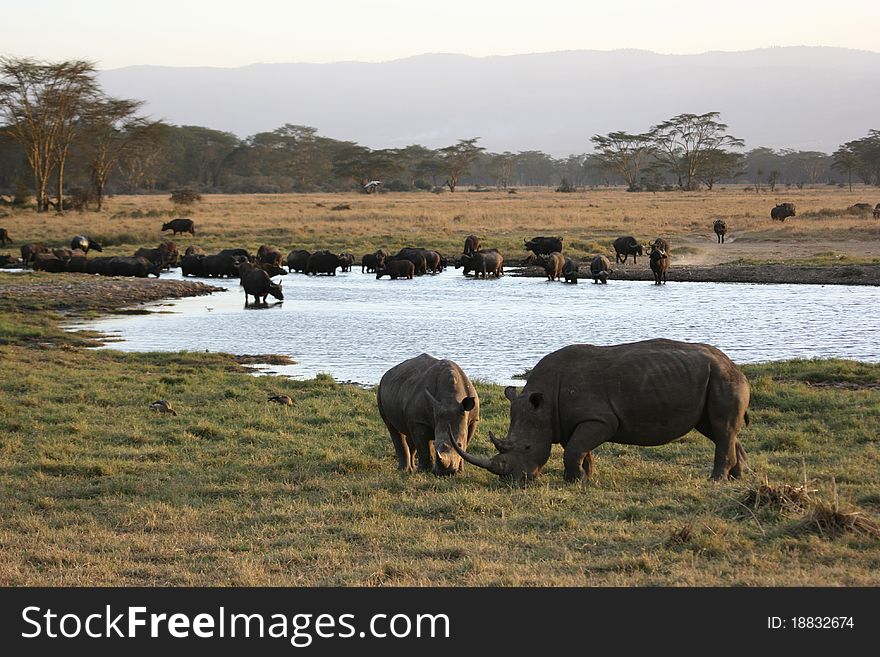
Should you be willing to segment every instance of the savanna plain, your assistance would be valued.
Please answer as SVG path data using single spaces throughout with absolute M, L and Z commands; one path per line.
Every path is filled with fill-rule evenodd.
M 62 329 L 76 319 L 118 310 L 142 299 L 133 281 L 115 281 L 112 295 L 85 274 L 0 274 L 0 585 L 405 585 L 424 586 L 603 585 L 879 585 L 880 574 L 880 365 L 838 360 L 785 361 L 742 366 L 751 386 L 751 427 L 740 435 L 750 459 L 742 480 L 710 483 L 713 445 L 695 432 L 665 447 L 643 448 L 607 444 L 596 449 L 594 476 L 570 485 L 562 480 L 561 450 L 556 446 L 541 477 L 528 485 L 506 483 L 471 466 L 455 477 L 400 473 L 371 389 L 337 383 L 329 374 L 305 381 L 255 376 L 234 355 L 211 353 L 130 353 L 94 348 L 102 336 Z M 857 202 L 880 202 L 878 189 L 829 187 L 758 194 L 737 188 L 652 194 L 602 190 L 565 194 L 531 190 L 431 194 L 210 196 L 186 211 L 196 224 L 196 236 L 175 239 L 181 250 L 192 242 L 211 252 L 227 247 L 329 248 L 361 255 L 380 247 L 427 246 L 453 256 L 471 232 L 512 260 L 524 257 L 523 237 L 560 234 L 572 256 L 608 253 L 615 237 L 632 234 L 643 243 L 664 236 L 671 244 L 672 265 L 875 267 L 880 265 L 880 219 L 846 210 Z M 161 241 L 160 224 L 181 214 L 164 196 L 112 197 L 102 213 L 41 214 L 9 209 L 0 219 L 17 246 L 32 241 L 64 246 L 74 234 L 87 234 L 105 244 L 105 254 L 128 254 Z M 509 407 L 501 387 L 477 381 L 482 419 L 470 451 L 489 454 L 488 431 L 506 432 Z M 782 223 L 770 221 L 769 208 L 782 201 L 795 202 L 798 214 Z M 148 404 L 159 397 L 173 400 L 178 416 L 153 414 Z M 717 245 L 711 222 L 720 217 L 728 223 L 728 243 Z M 295 399 L 290 409 L 267 403 L 267 395 L 282 393 Z M 486 339 L 504 340 L 503 327 Z M 66 295 L 58 281 L 80 292 Z

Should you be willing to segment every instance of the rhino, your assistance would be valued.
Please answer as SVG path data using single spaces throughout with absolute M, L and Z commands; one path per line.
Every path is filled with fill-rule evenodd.
M 644 446 L 660 446 L 668 443 L 695 429 L 716 443 L 712 481 L 740 477 L 746 455 L 737 437 L 743 426 L 748 427 L 749 384 L 744 375 L 724 353 L 711 345 L 654 339 L 605 347 L 577 343 L 544 356 L 531 371 L 522 392 L 511 386 L 504 391 L 511 405 L 509 434 L 503 439 L 488 434 L 498 453 L 490 458 L 466 453 L 453 442 L 452 446 L 465 461 L 503 477 L 528 480 L 537 477 L 550 455 L 553 442 L 564 447 L 565 480 L 573 482 L 591 474 L 593 467 L 592 450 L 606 442 Z
M 463 453 L 473 436 L 479 419 L 480 406 L 478 393 L 467 376 L 455 362 L 445 359 L 441 360 L 424 353 L 394 366 L 382 376 L 377 391 L 377 402 L 380 415 L 391 436 L 398 460 L 398 469 L 409 472 L 418 469 L 440 475 L 456 474 L 462 467 L 462 459 L 456 452 Z

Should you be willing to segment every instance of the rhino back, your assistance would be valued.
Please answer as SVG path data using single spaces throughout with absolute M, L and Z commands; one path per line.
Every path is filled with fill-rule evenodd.
M 662 444 L 691 430 L 704 414 L 708 396 L 712 393 L 716 402 L 723 403 L 725 396 L 730 396 L 730 404 L 740 405 L 743 396 L 748 402 L 748 384 L 740 371 L 722 352 L 708 345 L 685 343 L 661 339 L 612 346 L 572 345 L 547 356 L 536 365 L 529 377 L 526 391 L 540 391 L 555 404 L 559 427 L 559 439 L 566 440 L 581 422 L 597 421 L 617 428 L 612 442 L 645 445 Z

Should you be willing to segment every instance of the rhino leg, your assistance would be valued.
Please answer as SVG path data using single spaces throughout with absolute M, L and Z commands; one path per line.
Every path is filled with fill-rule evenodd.
M 613 436 L 615 430 L 602 423 L 598 422 L 582 422 L 577 427 L 565 447 L 563 459 L 565 468 L 565 480 L 569 482 L 575 482 L 586 476 L 590 476 L 593 468 L 592 450 L 604 443 Z
M 417 469 L 421 471 L 432 471 L 434 467 L 434 454 L 433 437 L 431 429 L 419 426 L 414 429 L 412 436 L 408 436 L 414 443 L 418 462 Z
M 406 437 L 394 428 L 386 425 L 392 440 L 398 460 L 398 469 L 405 472 L 412 471 L 412 463 L 410 449 Z

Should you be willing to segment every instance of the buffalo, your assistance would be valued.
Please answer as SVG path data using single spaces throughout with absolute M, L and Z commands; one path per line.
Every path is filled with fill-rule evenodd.
M 173 230 L 173 235 L 180 233 L 189 233 L 194 236 L 195 233 L 194 228 L 194 223 L 191 219 L 179 218 L 163 224 L 161 231 Z
M 200 254 L 198 255 L 184 255 L 180 260 L 181 273 L 183 277 L 190 276 L 194 276 L 201 277 L 205 276 L 204 263 L 205 256 Z
M 9 254 L 0 254 L 0 267 L 8 267 L 12 265 L 17 264 L 18 258 Z
M 561 277 L 564 264 L 564 256 L 558 252 L 549 253 L 543 260 L 544 268 L 549 281 L 559 280 Z
M 220 254 L 214 255 L 204 256 L 202 260 L 203 275 L 209 277 L 237 277 L 240 262 L 247 260 L 240 256 Z
M 111 276 L 121 276 L 146 278 L 151 274 L 158 278 L 162 269 L 161 264 L 153 262 L 143 257 L 118 257 L 100 257 L 89 260 L 87 264 L 87 273 Z
M 872 214 L 873 218 L 876 219 L 880 218 L 880 203 L 878 203 L 874 208 Z
M 362 273 L 373 273 L 377 271 L 378 267 L 384 259 L 390 255 L 382 249 L 372 253 L 364 255 L 361 260 Z
M 72 238 L 70 244 L 70 250 L 80 250 L 87 254 L 89 250 L 101 252 L 103 251 L 102 245 L 88 236 L 79 235 Z
M 725 241 L 725 236 L 727 233 L 727 229 L 726 222 L 722 219 L 716 219 L 713 224 L 713 231 L 715 232 L 719 244 L 723 244 Z
M 160 269 L 166 269 L 177 266 L 179 262 L 179 252 L 175 243 L 170 241 L 162 243 L 156 248 L 141 248 L 136 251 L 133 257 L 142 257 L 156 264 L 160 265 Z
M 480 250 L 481 247 L 479 239 L 474 235 L 469 235 L 466 239 L 464 244 L 463 253 L 466 255 L 471 255 L 475 252 Z
M 7 244 L 13 242 L 9 235 L 7 229 L 3 228 L 0 228 L 0 243 L 5 248 Z
M 336 269 L 341 266 L 340 256 L 327 250 L 313 252 L 309 257 L 306 266 L 305 273 L 311 275 L 326 274 L 332 276 L 336 276 Z
M 268 295 L 272 295 L 276 299 L 283 300 L 283 293 L 280 284 L 272 282 L 268 273 L 261 269 L 255 267 L 251 267 L 242 273 L 241 283 L 244 289 L 245 295 L 245 306 L 248 302 L 248 296 L 254 296 L 256 304 L 261 304 L 265 305 Z M 262 302 L 259 300 L 262 296 Z
M 783 203 L 781 204 L 777 204 L 771 211 L 771 219 L 783 222 L 788 217 L 796 216 L 795 204 L 791 203 Z
M 423 275 L 427 273 L 427 260 L 426 256 L 427 250 L 419 248 L 407 247 L 400 250 L 395 257 L 405 259 L 410 261 L 414 264 L 415 275 Z
M 57 273 L 66 271 L 66 260 L 58 257 L 50 253 L 39 253 L 34 256 L 33 263 L 33 269 L 36 271 L 43 271 L 53 273 Z
M 486 278 L 490 276 L 500 277 L 503 273 L 503 257 L 496 249 L 484 249 L 475 252 L 470 255 L 463 254 L 455 263 L 455 269 L 462 267 L 464 276 L 472 272 L 475 278 Z
M 562 252 L 563 248 L 563 238 L 559 237 L 547 237 L 540 236 L 534 237 L 530 240 L 524 240 L 525 244 L 525 250 L 530 250 L 537 256 L 549 255 L 554 252 Z
M 607 284 L 608 275 L 612 273 L 613 271 L 610 261 L 605 255 L 597 255 L 591 260 L 590 269 L 594 284 L 602 283 L 603 284 Z
M 415 271 L 415 266 L 411 260 L 395 256 L 391 256 L 382 260 L 378 265 L 376 272 L 376 280 L 388 275 L 392 281 L 400 278 L 413 279 Z
M 422 354 L 390 368 L 382 377 L 377 390 L 377 402 L 379 413 L 390 434 L 397 456 L 399 469 L 408 472 L 415 470 L 430 471 L 438 475 L 456 474 L 462 467 L 462 459 L 456 452 L 464 452 L 473 437 L 479 418 L 479 397 L 471 381 L 458 365 L 450 360 L 439 360 L 427 354 Z
M 87 273 L 88 259 L 85 255 L 75 255 L 66 261 L 66 271 L 73 273 Z
M 632 255 L 634 264 L 637 264 L 637 256 L 643 255 L 643 246 L 637 242 L 635 238 L 631 236 L 623 236 L 616 239 L 612 244 L 616 254 L 616 263 L 626 263 L 628 256 Z
M 350 272 L 355 262 L 355 258 L 353 254 L 349 253 L 342 253 L 338 255 L 341 263 L 340 268 L 340 272 Z
M 21 256 L 24 268 L 28 267 L 35 258 L 37 254 L 41 254 L 50 253 L 50 248 L 43 244 L 33 243 L 20 246 Z
M 287 260 L 288 270 L 291 272 L 301 272 L 305 273 L 309 258 L 312 254 L 306 250 L 292 250 L 288 255 Z
M 569 345 L 546 356 L 533 368 L 521 393 L 509 386 L 504 393 L 511 404 L 509 434 L 502 440 L 490 432 L 490 439 L 499 453 L 491 458 L 471 455 L 452 445 L 464 460 L 498 475 L 518 479 L 535 479 L 549 458 L 554 441 L 564 447 L 565 480 L 574 482 L 592 473 L 592 450 L 606 442 L 644 446 L 662 446 L 695 429 L 716 444 L 711 480 L 740 477 L 746 454 L 737 437 L 743 425 L 748 426 L 749 384 L 735 364 L 722 351 L 705 344 L 679 342 L 665 339 L 655 339 L 613 346 Z
M 651 244 L 650 242 L 648 253 L 652 253 L 656 250 L 661 250 L 668 255 L 670 252 L 669 244 L 667 240 L 663 238 L 657 237 Z
M 273 264 L 279 267 L 282 265 L 283 260 L 283 256 L 281 252 L 275 248 L 267 245 L 261 245 L 257 252 L 257 261 L 261 263 Z
M 253 259 L 248 250 L 243 248 L 228 248 L 220 251 L 215 255 L 226 256 L 232 256 L 249 260 Z
M 562 272 L 565 283 L 572 284 L 577 284 L 578 282 L 579 268 L 580 264 L 578 261 L 571 258 L 565 257 Z
M 196 245 L 191 245 L 186 248 L 184 256 L 189 256 L 206 255 L 204 250 L 200 247 Z
M 668 267 L 668 256 L 664 250 L 657 248 L 650 253 L 650 267 L 654 275 L 655 285 L 665 284 Z

